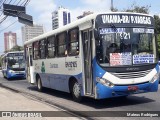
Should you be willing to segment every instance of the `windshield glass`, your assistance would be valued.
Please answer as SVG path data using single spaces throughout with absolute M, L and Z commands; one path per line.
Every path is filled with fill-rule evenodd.
M 131 65 L 148 64 L 155 63 L 157 62 L 156 50 L 156 46 L 154 36 L 154 29 L 136 28 L 111 28 L 100 28 L 99 30 L 100 38 L 95 42 L 97 42 L 96 45 L 97 59 L 101 66 L 116 66 Z
M 8 67 L 11 68 L 25 68 L 25 65 L 24 56 L 11 56 L 9 57 L 8 58 Z

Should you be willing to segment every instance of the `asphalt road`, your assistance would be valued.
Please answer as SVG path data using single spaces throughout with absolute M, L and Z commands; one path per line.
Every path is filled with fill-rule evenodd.
M 37 99 L 38 100 L 45 102 L 49 104 L 52 104 L 65 110 L 76 111 L 88 111 L 88 112 L 92 111 L 96 111 L 97 112 L 93 112 L 93 116 L 98 112 L 98 114 L 102 114 L 102 116 L 101 117 L 91 117 L 91 119 L 119 119 L 117 120 L 129 119 L 129 117 L 120 117 L 114 118 L 104 117 L 102 112 L 100 111 L 104 111 L 107 112 L 108 111 L 111 116 L 116 116 L 117 114 L 121 114 L 121 112 L 126 111 L 127 111 L 132 114 L 135 111 L 147 111 L 149 112 L 160 111 L 160 90 L 159 88 L 158 92 L 150 93 L 138 94 L 130 96 L 129 96 L 125 99 L 120 98 L 108 99 L 100 100 L 96 100 L 89 98 L 84 98 L 83 102 L 81 103 L 77 103 L 73 101 L 72 100 L 72 96 L 71 98 L 70 94 L 53 90 L 49 89 L 44 89 L 46 90 L 42 93 L 37 91 L 36 86 L 32 85 L 27 82 L 27 80 L 19 80 L 13 79 L 15 80 L 9 80 L 9 81 L 3 78 L 1 72 L 0 74 L 0 86 L 5 86 L 9 88 L 11 88 L 11 90 L 17 90 L 28 95 Z M 149 117 L 145 118 L 146 117 L 141 117 L 141 119 L 149 120 L 150 119 Z M 160 116 L 159 114 L 159 117 L 153 118 L 155 119 L 159 119 Z M 137 117 L 132 117 L 132 119 L 137 119 Z M 114 111 L 115 112 L 110 112 L 110 111 Z M 86 114 L 88 113 L 86 112 L 85 112 Z M 160 89 L 160 84 L 159 87 Z

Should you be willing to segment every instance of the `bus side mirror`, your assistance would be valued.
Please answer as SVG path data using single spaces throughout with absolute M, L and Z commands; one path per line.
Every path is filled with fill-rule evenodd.
M 97 29 L 94 29 L 94 33 L 95 39 L 98 39 L 99 37 Z

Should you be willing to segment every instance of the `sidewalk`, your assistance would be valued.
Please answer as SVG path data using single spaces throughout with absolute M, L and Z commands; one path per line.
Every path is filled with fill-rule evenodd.
M 59 109 L 53 106 L 50 106 L 44 103 L 37 101 L 34 99 L 28 98 L 30 97 L 23 96 L 23 94 L 13 92 L 4 88 L 1 88 L 0 86 L 0 110 L 1 112 L 5 111 L 16 111 L 14 112 L 19 111 L 60 111 Z M 4 117 L 0 117 L 0 120 L 54 120 L 52 119 L 57 120 L 68 120 L 66 119 L 74 120 L 78 120 L 78 118 L 74 117 L 11 117 L 13 118 Z M 3 116 L 1 115 L 0 115 L 0 116 Z M 3 113 L 0 113 L 1 114 Z

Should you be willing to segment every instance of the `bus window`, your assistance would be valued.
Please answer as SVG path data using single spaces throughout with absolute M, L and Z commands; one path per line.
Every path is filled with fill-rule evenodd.
M 66 40 L 67 36 L 65 31 L 64 33 L 57 35 L 57 40 L 58 46 L 57 44 L 58 49 L 57 47 L 58 51 L 58 57 L 61 57 L 66 55 Z
M 48 53 L 47 57 L 50 58 L 54 58 L 55 56 L 55 52 L 56 54 L 55 49 L 55 39 L 56 41 L 55 36 L 51 36 L 53 37 L 49 37 L 48 40 Z
M 44 59 L 46 54 L 45 50 L 46 52 L 45 47 L 45 40 L 41 40 L 39 45 L 40 47 L 40 58 L 43 59 Z
M 69 42 L 68 46 L 69 44 L 68 49 L 69 55 L 78 55 L 79 53 L 79 38 L 78 34 L 79 36 L 78 32 L 79 32 L 77 28 L 72 30 L 69 32 Z
M 40 58 L 39 53 L 39 41 L 35 42 L 33 44 L 33 51 L 34 49 L 33 56 L 34 54 L 33 58 L 35 59 L 39 59 Z

